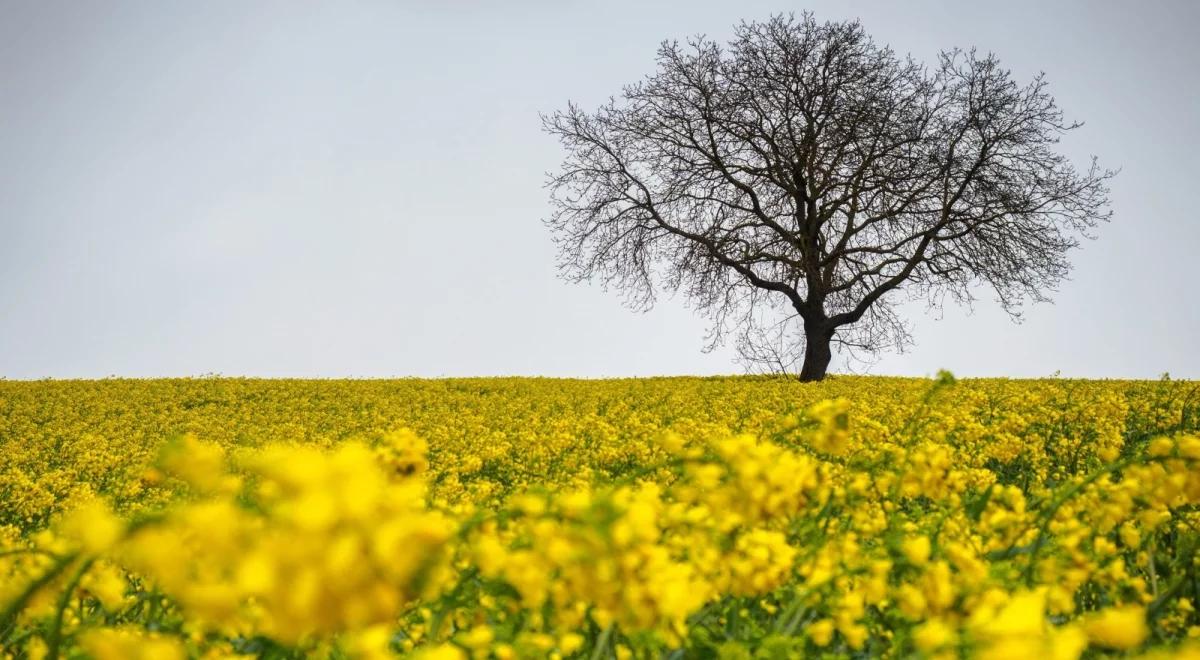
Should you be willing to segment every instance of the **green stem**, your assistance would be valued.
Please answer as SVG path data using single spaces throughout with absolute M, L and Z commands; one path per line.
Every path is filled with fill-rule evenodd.
M 62 639 L 62 625 L 65 612 L 69 604 L 70 598 L 82 578 L 97 558 L 91 557 L 82 562 L 67 584 L 59 598 L 54 619 L 49 632 L 48 643 L 47 660 L 57 660 Z
M 590 657 L 591 660 L 601 660 L 604 656 L 610 640 L 613 629 L 613 625 L 609 625 L 601 634 L 597 640 L 596 644 Z
M 16 618 L 36 592 L 56 578 L 68 565 L 76 559 L 78 553 L 73 553 L 62 557 L 43 575 L 29 584 L 24 591 L 17 595 L 0 613 L 0 642 L 3 642 L 11 631 Z

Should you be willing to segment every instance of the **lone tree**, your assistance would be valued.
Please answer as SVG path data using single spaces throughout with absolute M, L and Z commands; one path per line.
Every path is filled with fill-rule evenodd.
M 1041 75 L 1022 86 L 991 56 L 960 50 L 944 51 L 930 67 L 874 43 L 857 22 L 819 24 L 808 14 L 739 25 L 727 47 L 703 37 L 661 44 L 656 72 L 591 113 L 574 104 L 543 119 L 545 130 L 559 138 L 567 153 L 561 168 L 549 178 L 554 213 L 546 222 L 556 237 L 563 276 L 575 280 L 595 279 L 624 290 L 632 307 L 649 307 L 658 288 L 684 293 L 713 320 L 713 344 L 735 329 L 740 332 L 739 350 L 746 361 L 785 369 L 803 356 L 800 380 L 822 380 L 832 359 L 831 342 L 870 352 L 908 342 L 908 328 L 895 312 L 902 296 L 926 298 L 935 308 L 947 297 L 969 303 L 974 286 L 987 284 L 1014 318 L 1024 300 L 1042 300 L 1069 271 L 1066 254 L 1090 228 L 1109 217 L 1106 180 L 1114 174 L 1092 162 L 1080 171 L 1056 148 L 1061 135 L 1079 126 L 1064 120 Z

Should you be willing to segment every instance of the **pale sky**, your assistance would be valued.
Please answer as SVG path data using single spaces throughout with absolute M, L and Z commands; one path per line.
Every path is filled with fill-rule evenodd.
M 810 8 L 819 20 L 859 18 L 876 40 L 930 62 L 938 50 L 958 46 L 994 52 L 1023 81 L 1042 69 L 1067 117 L 1087 121 L 1064 145 L 1081 163 L 1090 153 L 1123 172 L 1112 182 L 1114 219 L 1073 254 L 1074 272 L 1049 305 L 1033 306 L 1019 326 L 1010 322 L 983 289 L 974 313 L 952 307 L 938 320 L 912 307 L 916 345 L 906 353 L 884 355 L 870 373 L 925 375 L 944 367 L 964 376 L 1157 377 L 1200 377 L 1196 193 L 1200 188 L 1200 3 L 1192 2 L 737 2 L 434 2 L 0 2 L 0 378 L 203 375 L 300 376 L 633 375 L 738 373 L 730 347 L 703 354 L 705 323 L 680 300 L 664 300 L 650 313 L 629 312 L 615 293 L 556 280 L 544 180 L 562 157 L 556 141 L 541 132 L 538 116 L 575 100 L 590 108 L 651 71 L 658 42 L 703 33 L 723 40 L 737 21 Z

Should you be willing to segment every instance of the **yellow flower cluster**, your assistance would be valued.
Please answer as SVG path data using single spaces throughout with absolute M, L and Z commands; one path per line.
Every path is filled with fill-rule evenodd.
M 171 459 L 190 468 L 184 476 L 208 483 L 238 482 L 229 492 L 186 504 L 131 532 L 113 553 L 186 610 L 194 623 L 232 635 L 254 632 L 293 646 L 315 635 L 329 635 L 393 621 L 418 596 L 431 597 L 449 574 L 449 541 L 455 532 L 455 524 L 443 514 L 426 509 L 424 482 L 409 477 L 411 470 L 398 475 L 368 447 L 351 440 L 327 452 L 311 447 L 268 446 L 243 459 L 236 477 L 224 473 L 221 463 L 212 464 L 213 474 L 198 476 L 193 467 L 212 455 L 213 448 L 200 445 Z
M 848 377 L 813 385 L 760 377 L 594 381 L 492 379 L 377 381 L 269 381 L 227 379 L 0 383 L 0 647 L 8 658 L 385 657 L 406 653 L 425 658 L 892 656 L 1074 659 L 1088 655 L 1200 656 L 1200 394 L 1187 382 L 955 380 L 947 374 L 931 380 Z

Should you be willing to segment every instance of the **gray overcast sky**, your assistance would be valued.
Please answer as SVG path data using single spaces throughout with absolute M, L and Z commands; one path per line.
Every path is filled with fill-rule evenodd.
M 912 307 L 916 345 L 906 354 L 884 356 L 872 373 L 925 375 L 945 366 L 961 375 L 1132 377 L 1200 377 L 1196 196 L 1200 179 L 1200 2 L 787 2 L 433 2 L 0 2 L 0 376 L 11 378 L 227 374 L 271 376 L 501 375 L 598 376 L 737 372 L 730 349 L 701 353 L 705 324 L 679 300 L 666 300 L 648 314 L 628 312 L 613 293 L 556 280 L 553 247 L 541 220 L 549 213 L 543 175 L 560 161 L 559 146 L 541 132 L 537 114 L 575 100 L 590 107 L 651 71 L 658 42 L 702 32 L 723 39 L 736 21 L 811 8 L 819 20 L 859 17 L 876 40 L 930 62 L 939 49 L 961 46 L 993 51 L 1023 81 L 1042 69 L 1067 116 L 1088 122 L 1064 144 L 1080 160 L 1093 153 L 1123 172 L 1113 183 L 1114 220 L 1073 255 L 1075 270 L 1052 304 L 1031 307 L 1023 324 L 1012 324 L 983 291 L 973 314 L 950 307 L 939 321 Z

